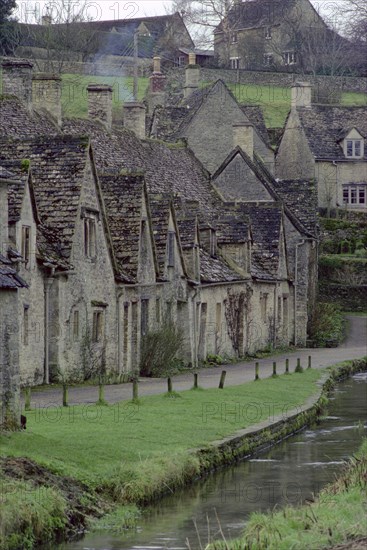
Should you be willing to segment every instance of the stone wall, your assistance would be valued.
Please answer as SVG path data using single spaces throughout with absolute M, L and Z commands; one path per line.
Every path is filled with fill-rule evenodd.
M 334 283 L 330 283 L 326 281 L 321 281 L 319 284 L 319 302 L 330 302 L 339 304 L 344 311 L 367 311 L 367 285 L 359 286 L 350 286 Z
M 0 289 L 0 426 L 6 422 L 11 422 L 14 420 L 17 424 L 20 411 L 20 394 L 18 332 L 14 313 L 17 309 L 17 302 L 18 298 L 16 290 L 10 290 Z
M 201 80 L 207 82 L 212 82 L 221 79 L 228 83 L 237 84 L 235 83 L 244 84 L 290 88 L 294 82 L 301 79 L 310 82 L 313 87 L 324 89 L 329 83 L 345 92 L 351 92 L 366 93 L 367 89 L 367 77 L 361 77 L 338 76 L 334 77 L 326 76 L 301 75 L 296 73 L 263 71 L 251 71 L 244 69 L 238 69 L 240 70 L 201 68 Z M 185 78 L 184 69 L 180 68 L 174 68 L 169 71 L 169 75 L 171 79 L 181 82 L 183 87 Z M 245 98 L 243 102 L 247 102 Z

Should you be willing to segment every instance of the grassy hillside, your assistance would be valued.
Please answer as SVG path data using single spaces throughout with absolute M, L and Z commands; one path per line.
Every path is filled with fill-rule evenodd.
M 62 101 L 64 114 L 68 117 L 87 117 L 87 99 L 86 88 L 88 84 L 93 83 L 109 84 L 113 86 L 113 103 L 115 116 L 119 112 L 124 101 L 133 99 L 133 77 L 116 77 L 69 74 L 62 74 Z M 266 123 L 268 127 L 282 127 L 290 107 L 290 88 L 275 87 L 270 85 L 234 84 L 229 83 L 228 86 L 241 103 L 262 105 Z M 342 94 L 341 105 L 367 105 L 367 94 L 347 92 Z M 138 85 L 138 96 L 139 100 L 143 99 L 149 82 L 149 78 L 139 78 Z M 1 74 L 0 76 L 0 87 L 1 85 Z

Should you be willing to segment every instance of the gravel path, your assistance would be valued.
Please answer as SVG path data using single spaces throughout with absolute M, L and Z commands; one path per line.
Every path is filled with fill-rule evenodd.
M 349 323 L 348 335 L 344 343 L 339 348 L 321 349 L 300 349 L 259 360 L 260 377 L 267 377 L 271 375 L 273 361 L 277 361 L 277 371 L 279 375 L 285 370 L 285 359 L 289 357 L 289 366 L 291 373 L 296 366 L 297 358 L 301 358 L 301 365 L 307 367 L 308 356 L 312 356 L 312 368 L 322 368 L 344 360 L 356 359 L 367 355 L 367 317 L 355 316 L 347 316 Z M 225 369 L 227 373 L 225 382 L 226 386 L 237 385 L 254 379 L 254 360 L 235 364 L 202 369 L 199 372 L 199 385 L 204 388 L 218 387 L 221 371 Z M 54 388 L 50 387 L 32 391 L 31 408 L 40 408 L 58 406 L 62 405 L 62 393 L 60 388 Z M 70 387 L 69 392 L 69 405 L 95 403 L 98 398 L 98 386 L 87 386 L 85 387 Z M 110 385 L 105 387 L 105 399 L 110 403 L 114 403 L 132 398 L 132 383 L 117 385 Z M 163 393 L 167 390 L 167 382 L 163 379 L 141 378 L 139 384 L 139 396 L 144 396 Z M 173 377 L 173 390 L 180 391 L 190 389 L 193 384 L 193 376 L 190 372 Z

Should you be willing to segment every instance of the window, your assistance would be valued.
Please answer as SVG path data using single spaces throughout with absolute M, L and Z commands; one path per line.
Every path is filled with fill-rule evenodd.
M 238 36 L 237 32 L 233 32 L 231 36 L 231 43 L 233 44 L 238 42 Z
M 30 257 L 30 227 L 28 226 L 22 226 L 22 237 L 21 248 L 21 252 L 26 269 L 27 268 L 29 263 Z
M 101 342 L 103 338 L 103 311 L 94 311 L 93 314 L 92 338 L 93 343 L 94 342 Z
M 230 68 L 233 69 L 239 69 L 239 57 L 231 57 L 230 60 Z
M 149 326 L 149 300 L 145 299 L 141 299 L 141 336 L 145 336 L 148 332 Z
M 96 254 L 96 220 L 91 217 L 86 217 L 84 220 L 84 246 L 85 256 L 90 259 L 95 258 Z
M 79 337 L 79 311 L 77 310 L 76 309 L 73 313 L 73 342 L 74 342 L 78 341 Z
M 263 322 L 266 322 L 267 320 L 267 304 L 268 294 L 266 293 L 261 293 L 260 296 L 260 301 L 261 317 Z
M 156 323 L 159 325 L 161 321 L 161 303 L 160 298 L 157 298 L 156 301 L 156 310 L 155 308 L 156 316 Z
M 23 343 L 24 345 L 28 345 L 29 341 L 29 306 L 27 305 L 28 306 L 24 306 L 23 315 Z
M 264 54 L 264 65 L 269 66 L 273 64 L 273 54 L 269 53 L 265 53 L 267 54 Z
M 356 206 L 366 206 L 366 198 L 367 184 L 349 184 L 343 186 L 343 204 L 351 205 Z
M 169 267 L 173 267 L 175 262 L 175 233 L 173 232 L 169 232 L 168 235 L 168 265 Z
M 289 65 L 296 64 L 297 62 L 297 57 L 296 52 L 284 52 L 283 56 L 283 60 L 285 65 Z
M 346 157 L 351 158 L 360 158 L 364 155 L 363 154 L 362 140 L 351 139 L 347 139 L 346 142 Z
M 177 60 L 178 64 L 178 66 L 184 66 L 185 64 L 185 60 L 186 62 L 185 56 L 179 56 Z
M 265 39 L 269 40 L 270 39 L 272 38 L 271 29 L 271 27 L 266 27 L 265 30 Z

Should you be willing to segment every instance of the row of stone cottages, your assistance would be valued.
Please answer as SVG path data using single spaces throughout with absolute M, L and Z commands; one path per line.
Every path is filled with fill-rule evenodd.
M 141 103 L 124 104 L 124 124 L 112 124 L 112 88 L 94 85 L 88 87 L 89 118 L 68 120 L 61 117 L 60 80 L 49 75 L 32 75 L 32 64 L 22 60 L 3 61 L 3 95 L 0 100 L 0 178 L 1 232 L 0 295 L 3 380 L 16 380 L 18 360 L 22 385 L 47 383 L 59 373 L 84 371 L 86 353 L 93 352 L 110 372 L 125 373 L 138 368 L 142 337 L 168 319 L 185 331 L 181 358 L 194 366 L 210 354 L 240 356 L 268 345 L 305 344 L 308 315 L 314 301 L 317 270 L 316 198 L 314 189 L 304 181 L 287 182 L 273 179 L 272 168 L 275 164 L 260 111 L 240 106 L 222 82 L 215 83 L 209 91 L 194 91 L 169 111 L 179 130 L 200 128 L 201 138 L 196 156 L 185 140 L 168 143 L 146 136 L 158 137 L 165 118 L 160 106 L 147 116 Z M 220 119 L 225 121 L 213 137 L 204 122 L 218 124 Z

